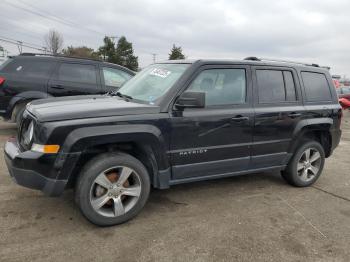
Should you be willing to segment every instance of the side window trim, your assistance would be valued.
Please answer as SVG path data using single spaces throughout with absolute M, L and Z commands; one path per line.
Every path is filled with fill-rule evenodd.
M 302 105 L 303 101 L 302 100 L 302 90 L 298 72 L 294 68 L 290 67 L 278 66 L 270 66 L 252 65 L 251 68 L 252 80 L 253 88 L 253 103 L 255 107 L 269 107 L 272 105 L 288 106 L 293 105 Z M 292 73 L 293 81 L 294 79 L 294 84 L 296 99 L 295 101 L 283 101 L 268 103 L 259 103 L 258 88 L 257 78 L 256 71 L 259 70 L 271 70 L 288 71 Z
M 57 66 L 55 72 L 55 74 L 53 74 L 51 79 L 56 81 L 69 82 L 79 84 L 93 85 L 99 87 L 100 87 L 100 77 L 98 73 L 98 66 L 94 64 L 83 63 L 67 61 L 60 61 Z M 59 79 L 59 71 L 61 67 L 64 64 L 75 65 L 90 66 L 94 68 L 95 75 L 96 81 L 95 83 L 88 83 L 76 81 L 64 80 Z
M 296 83 L 295 78 L 292 71 L 290 70 L 282 70 L 282 74 L 284 83 L 285 93 L 285 102 L 294 102 L 299 100 L 299 97 L 297 93 L 296 87 Z M 295 100 L 288 101 L 287 98 L 287 87 L 285 74 L 286 72 L 290 72 L 292 77 L 293 84 L 295 97 Z
M 302 92 L 303 90 L 304 98 L 304 103 L 307 104 L 314 104 L 321 103 L 330 104 L 334 103 L 333 100 L 334 98 L 332 93 L 330 89 L 331 88 L 329 84 L 327 76 L 323 72 L 319 72 L 308 70 L 300 70 L 299 72 L 299 76 L 301 80 Z M 310 73 L 322 74 L 325 78 L 327 81 L 328 90 L 329 90 L 331 96 L 330 100 L 314 101 L 308 101 L 307 97 L 305 84 L 302 75 L 303 72 Z
M 184 87 L 177 92 L 176 99 L 173 100 L 171 108 L 174 108 L 174 105 L 178 97 L 190 87 L 192 82 L 200 75 L 203 71 L 213 69 L 244 69 L 246 77 L 246 99 L 245 103 L 239 104 L 217 105 L 206 106 L 206 107 L 199 110 L 203 110 L 217 109 L 234 108 L 247 108 L 251 107 L 253 102 L 252 97 L 252 73 L 251 66 L 246 64 L 232 64 L 212 65 L 203 65 L 196 69 L 186 83 Z M 188 110 L 197 110 L 199 109 L 185 109 Z

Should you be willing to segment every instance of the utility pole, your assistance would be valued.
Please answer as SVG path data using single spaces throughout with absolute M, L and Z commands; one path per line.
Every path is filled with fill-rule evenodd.
M 17 41 L 17 45 L 19 53 L 22 54 L 23 42 L 21 41 Z
M 150 54 L 152 55 L 153 59 L 153 63 L 157 62 L 156 61 L 156 58 L 157 54 L 155 53 Z

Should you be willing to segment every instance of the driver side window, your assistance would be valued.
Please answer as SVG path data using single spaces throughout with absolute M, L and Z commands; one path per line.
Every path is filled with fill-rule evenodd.
M 191 84 L 188 90 L 206 92 L 206 106 L 226 105 L 241 104 L 246 103 L 246 74 L 245 69 L 209 69 L 201 72 L 195 79 Z

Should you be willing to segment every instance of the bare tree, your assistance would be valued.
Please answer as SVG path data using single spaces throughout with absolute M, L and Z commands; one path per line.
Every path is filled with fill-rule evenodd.
M 63 36 L 57 31 L 53 29 L 51 29 L 45 36 L 44 38 L 46 46 L 46 47 L 51 53 L 55 55 L 59 53 L 63 46 Z

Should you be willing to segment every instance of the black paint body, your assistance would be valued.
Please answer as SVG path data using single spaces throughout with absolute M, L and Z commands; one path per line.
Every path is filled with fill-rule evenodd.
M 16 105 L 38 99 L 54 97 L 84 95 L 101 94 L 116 90 L 116 87 L 112 87 L 105 84 L 104 77 L 102 71 L 102 67 L 118 70 L 132 77 L 135 73 L 127 68 L 114 64 L 92 60 L 75 58 L 42 56 L 33 56 L 25 55 L 11 58 L 11 63 L 21 64 L 22 63 L 29 66 L 31 62 L 36 61 L 46 62 L 49 67 L 48 69 L 44 68 L 42 74 L 32 75 L 22 75 L 14 70 L 9 73 L 4 69 L 0 70 L 0 77 L 5 79 L 4 83 L 0 86 L 0 116 L 7 120 L 11 118 L 14 109 Z M 82 65 L 91 66 L 96 76 L 96 84 L 90 84 L 72 81 L 62 81 L 58 79 L 58 71 L 62 63 L 72 65 Z
M 188 182 L 262 171 L 284 170 L 299 143 L 306 133 L 324 134 L 327 138 L 325 148 L 328 157 L 340 141 L 341 108 L 338 103 L 337 95 L 328 71 L 322 68 L 290 64 L 266 63 L 255 61 L 181 61 L 190 65 L 186 71 L 164 96 L 153 105 L 138 103 L 111 96 L 87 96 L 40 100 L 34 102 L 27 107 L 21 127 L 25 126 L 26 121 L 35 120 L 35 142 L 39 144 L 57 144 L 62 147 L 57 155 L 40 154 L 29 150 L 16 141 L 8 142 L 5 149 L 5 157 L 11 174 L 19 184 L 44 191 L 47 195 L 59 195 L 79 173 L 84 158 L 88 154 L 94 155 L 102 150 L 123 150 L 128 152 L 130 146 L 137 149 L 135 154 L 146 166 L 150 173 L 153 186 L 159 188 L 166 188 L 171 185 Z M 199 72 L 209 68 L 242 68 L 246 70 L 247 84 L 246 103 L 239 105 L 230 105 L 200 108 L 188 108 L 180 110 L 174 106 L 176 100 L 184 91 Z M 294 73 L 297 96 L 297 101 L 271 104 L 259 104 L 255 71 L 259 67 L 286 69 Z M 325 74 L 330 86 L 332 101 L 322 102 L 306 102 L 304 87 L 299 74 L 304 70 Z

